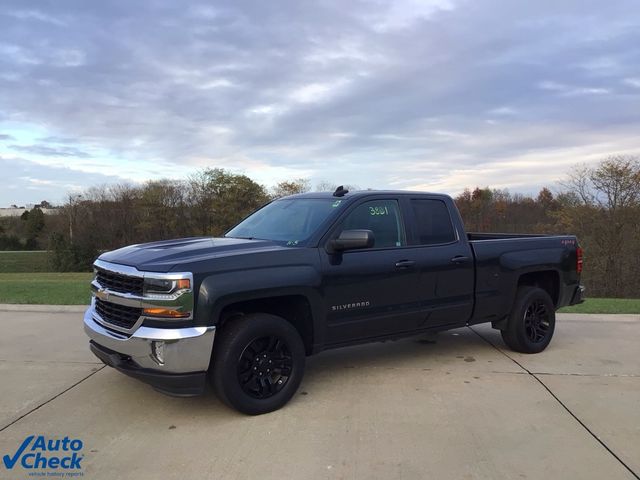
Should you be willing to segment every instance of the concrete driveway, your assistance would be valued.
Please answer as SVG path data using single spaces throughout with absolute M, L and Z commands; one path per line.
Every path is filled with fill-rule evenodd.
M 194 479 L 371 479 L 629 479 L 638 478 L 640 464 L 640 316 L 560 315 L 554 340 L 545 352 L 530 357 L 505 350 L 498 333 L 485 326 L 461 329 L 440 334 L 434 339 L 413 339 L 330 351 L 309 359 L 307 373 L 297 396 L 283 410 L 258 417 L 246 417 L 223 406 L 212 393 L 200 398 L 181 399 L 168 397 L 99 363 L 88 350 L 82 327 L 82 314 L 77 311 L 0 312 L 0 454 L 12 457 L 28 435 L 43 435 L 47 438 L 77 438 L 83 441 L 81 470 L 85 479 Z M 0 463 L 0 478 L 28 478 L 31 471 L 17 465 L 9 471 Z

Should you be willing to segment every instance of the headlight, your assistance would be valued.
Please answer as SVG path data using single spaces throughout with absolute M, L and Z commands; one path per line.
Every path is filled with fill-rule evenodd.
M 171 273 L 167 274 L 145 274 L 143 286 L 143 297 L 142 306 L 144 315 L 150 317 L 170 319 L 187 319 L 192 317 L 194 297 L 192 286 L 192 275 L 189 273 Z
M 151 278 L 145 277 L 144 282 L 144 294 L 155 294 L 166 295 L 175 293 L 182 290 L 187 290 L 191 288 L 190 279 L 179 279 L 173 280 L 157 278 Z

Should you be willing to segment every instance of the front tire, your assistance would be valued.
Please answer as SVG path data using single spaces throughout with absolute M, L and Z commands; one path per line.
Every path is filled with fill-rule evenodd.
M 552 339 L 555 328 L 555 307 L 551 298 L 547 292 L 541 288 L 528 286 L 517 289 L 516 300 L 505 329 L 501 330 L 502 337 L 507 346 L 512 350 L 523 353 L 539 353 L 547 347 Z
M 258 313 L 231 319 L 222 329 L 215 343 L 212 369 L 210 379 L 219 398 L 229 406 L 245 414 L 256 415 L 270 412 L 279 409 L 287 403 L 297 390 L 303 377 L 305 362 L 305 352 L 304 345 L 296 329 L 284 319 L 273 315 Z

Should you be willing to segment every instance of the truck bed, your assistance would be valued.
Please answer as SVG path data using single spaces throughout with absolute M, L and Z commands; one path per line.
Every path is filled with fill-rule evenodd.
M 478 233 L 468 232 L 467 237 L 469 241 L 496 240 L 501 240 L 521 238 L 553 237 L 557 235 L 539 234 L 529 234 L 507 233 Z
M 493 321 L 511 311 L 519 279 L 525 278 L 528 271 L 547 272 L 547 281 L 551 289 L 557 292 L 557 297 L 553 299 L 557 307 L 570 304 L 579 283 L 579 276 L 576 271 L 576 256 L 577 238 L 572 235 L 510 234 L 497 233 L 466 233 L 473 253 L 476 264 L 476 284 L 474 317 L 471 323 L 489 321 Z

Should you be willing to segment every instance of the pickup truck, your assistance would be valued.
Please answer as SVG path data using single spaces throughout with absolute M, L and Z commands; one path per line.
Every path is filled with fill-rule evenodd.
M 202 394 L 209 382 L 224 403 L 246 414 L 262 414 L 285 406 L 301 383 L 307 356 L 341 346 L 399 338 L 490 322 L 511 349 L 526 353 L 542 352 L 552 340 L 556 309 L 584 301 L 581 283 L 582 251 L 574 235 L 467 234 L 453 200 L 447 195 L 402 191 L 348 191 L 339 187 L 335 192 L 298 194 L 272 201 L 243 220 L 221 238 L 197 237 L 135 245 L 104 253 L 95 262 L 91 304 L 83 319 L 93 353 L 106 364 L 167 394 L 183 396 Z

